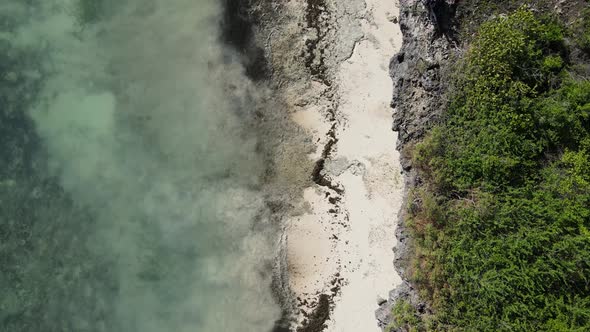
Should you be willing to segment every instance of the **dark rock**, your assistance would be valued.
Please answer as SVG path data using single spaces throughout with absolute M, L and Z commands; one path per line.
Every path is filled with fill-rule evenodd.
M 410 0 L 400 2 L 400 25 L 403 36 L 403 45 L 399 53 L 393 57 L 390 63 L 390 72 L 393 82 L 393 97 L 391 105 L 394 109 L 393 122 L 393 130 L 399 131 L 398 149 L 422 137 L 427 130 L 439 119 L 444 107 L 444 101 L 442 97 L 447 87 L 446 83 L 441 80 L 441 66 L 448 60 L 451 47 L 448 38 L 442 38 L 441 34 L 436 22 L 432 21 L 431 8 L 452 8 L 454 1 L 442 1 L 446 5 L 438 4 L 434 6 L 431 0 L 429 6 L 424 6 L 421 1 Z M 444 17 L 445 22 L 452 20 L 444 15 L 450 13 L 453 9 L 446 9 L 436 14 L 437 21 L 441 21 Z M 406 169 L 410 167 L 404 159 L 402 163 Z M 445 31 L 449 31 L 448 26 Z
M 400 52 L 390 60 L 390 73 L 393 83 L 393 95 L 391 106 L 394 110 L 392 130 L 399 132 L 397 148 L 401 153 L 400 161 L 404 172 L 406 192 L 421 182 L 412 168 L 411 158 L 404 150 L 422 138 L 432 126 L 438 122 L 446 108 L 445 95 L 448 89 L 448 85 L 444 78 L 445 71 L 449 66 L 453 48 L 452 27 L 455 8 L 455 0 L 401 0 L 399 21 L 403 36 L 403 44 Z M 397 300 L 405 300 L 414 306 L 419 314 L 425 315 L 430 313 L 428 305 L 420 300 L 417 292 L 407 280 L 406 269 L 412 248 L 411 238 L 405 226 L 405 209 L 402 208 L 398 217 L 396 256 L 394 263 L 396 269 L 404 281 L 400 286 L 390 292 L 388 301 L 381 304 L 375 314 L 380 326 L 384 329 L 391 324 L 391 311 Z M 406 202 L 401 206 L 407 206 Z
M 256 16 L 252 13 L 253 1 L 233 0 L 224 0 L 224 18 L 222 22 L 222 37 L 224 41 L 242 55 L 247 76 L 254 80 L 261 80 L 266 79 L 270 76 L 269 65 L 265 57 L 264 51 L 260 46 L 256 44 L 253 26 L 256 22 Z

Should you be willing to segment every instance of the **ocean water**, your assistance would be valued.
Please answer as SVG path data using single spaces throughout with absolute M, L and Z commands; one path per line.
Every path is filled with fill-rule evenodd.
M 275 238 L 260 188 L 265 166 L 257 148 L 257 136 L 248 122 L 259 92 L 246 76 L 239 55 L 221 41 L 222 0 L 1 0 L 0 5 L 0 331 L 107 331 L 112 332 L 269 331 L 281 313 L 270 290 Z

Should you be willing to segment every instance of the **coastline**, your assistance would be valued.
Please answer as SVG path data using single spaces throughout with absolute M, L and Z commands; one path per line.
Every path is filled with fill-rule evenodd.
M 390 1 L 357 0 L 341 4 L 331 0 L 310 0 L 303 3 L 277 3 L 257 2 L 249 9 L 254 16 L 256 44 L 262 46 L 268 63 L 268 80 L 276 113 L 267 123 L 272 124 L 278 119 L 296 128 L 288 133 L 262 130 L 269 135 L 281 135 L 280 143 L 274 147 L 274 162 L 277 170 L 268 195 L 275 221 L 281 228 L 273 288 L 285 313 L 274 331 L 345 331 L 357 321 L 364 322 L 362 328 L 374 324 L 376 331 L 391 324 L 391 310 L 397 299 L 405 299 L 418 308 L 426 308 L 404 275 L 411 249 L 410 239 L 404 224 L 404 211 L 410 190 L 420 181 L 413 172 L 410 157 L 407 152 L 442 112 L 445 85 L 442 78 L 451 52 L 449 42 L 440 36 L 429 19 L 429 13 L 420 0 L 400 0 L 399 8 Z M 362 224 L 368 220 L 375 220 L 375 212 L 386 209 L 390 223 Z M 381 235 L 380 250 L 365 240 L 376 233 Z M 358 320 L 351 312 L 366 310 L 364 320 Z M 374 283 L 361 286 L 367 275 L 375 277 Z M 367 111 L 367 103 L 375 103 L 376 111 Z M 375 196 L 388 203 L 376 204 Z M 396 174 L 393 179 L 383 178 L 387 174 Z M 381 43 L 391 43 L 384 48 L 377 47 Z M 376 63 L 380 68 L 368 68 Z
M 261 4 L 253 10 L 266 14 L 259 18 L 258 43 L 264 47 L 271 74 L 270 80 L 275 97 L 280 98 L 280 112 L 298 126 L 308 145 L 300 144 L 308 152 L 298 155 L 286 152 L 287 158 L 275 160 L 278 171 L 277 178 L 295 168 L 293 162 L 302 163 L 302 159 L 314 166 L 307 169 L 307 180 L 294 183 L 295 192 L 300 190 L 304 193 L 274 214 L 283 227 L 274 288 L 286 313 L 275 331 L 291 330 L 305 332 L 334 331 L 381 331 L 374 312 L 386 299 L 389 291 L 403 282 L 393 267 L 396 225 L 404 193 L 399 154 L 396 149 L 396 133 L 391 131 L 391 83 L 388 73 L 389 59 L 401 48 L 401 33 L 395 21 L 399 11 L 393 2 L 380 0 L 355 0 L 344 4 L 329 0 L 309 1 L 305 3 Z M 268 195 L 275 200 L 280 193 Z M 273 6 L 270 16 L 267 6 Z
M 445 78 L 452 54 L 452 46 L 431 20 L 432 14 L 419 0 L 400 0 L 399 22 L 403 37 L 403 42 L 400 51 L 392 57 L 390 65 L 390 74 L 393 84 L 393 95 L 391 106 L 394 110 L 392 129 L 400 134 L 396 147 L 400 154 L 400 161 L 403 169 L 404 185 L 403 203 L 398 215 L 396 233 L 397 245 L 395 250 L 396 256 L 394 264 L 396 270 L 404 281 L 389 293 L 388 300 L 380 305 L 376 315 L 382 327 L 387 327 L 392 321 L 391 312 L 397 301 L 402 300 L 412 305 L 419 314 L 427 314 L 431 311 L 427 304 L 420 299 L 418 292 L 408 279 L 406 272 L 409 266 L 413 248 L 412 238 L 405 224 L 406 207 L 413 203 L 408 201 L 410 192 L 420 185 L 421 180 L 412 167 L 411 150 L 415 143 L 421 139 L 431 126 L 437 122 L 444 111 L 445 103 L 444 97 L 447 89 Z M 437 14 L 447 20 L 451 19 L 447 16 L 454 5 L 454 0 L 440 1 L 439 7 L 434 8 Z

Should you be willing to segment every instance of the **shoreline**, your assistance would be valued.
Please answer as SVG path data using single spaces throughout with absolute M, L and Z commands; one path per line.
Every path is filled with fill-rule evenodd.
M 401 31 L 394 19 L 399 11 L 393 2 L 381 0 L 357 0 L 342 4 L 326 0 L 277 5 L 276 17 L 264 20 L 259 41 L 264 43 L 272 74 L 270 81 L 282 101 L 286 114 L 300 129 L 311 147 L 306 154 L 292 157 L 304 159 L 314 166 L 308 173 L 309 181 L 302 186 L 302 199 L 291 202 L 292 208 L 280 211 L 277 216 L 284 227 L 276 271 L 277 276 L 273 287 L 286 312 L 275 331 L 291 330 L 301 332 L 338 331 L 381 331 L 375 312 L 386 299 L 388 292 L 403 282 L 393 266 L 397 219 L 404 193 L 404 186 L 399 154 L 396 149 L 397 133 L 391 132 L 391 79 L 389 75 L 389 60 L 401 48 Z M 293 167 L 285 160 L 285 168 Z
M 392 129 L 399 133 L 397 149 L 400 153 L 405 187 L 403 206 L 408 206 L 408 195 L 421 181 L 412 166 L 412 161 L 408 151 L 440 117 L 444 109 L 444 96 L 447 88 L 444 77 L 448 68 L 453 47 L 448 40 L 440 36 L 435 25 L 430 21 L 431 13 L 417 0 L 401 0 L 400 5 L 399 23 L 402 30 L 403 40 L 402 47 L 392 59 L 389 72 L 393 82 L 393 96 L 391 105 L 394 109 Z M 396 249 L 395 269 L 403 279 L 403 283 L 391 291 L 387 301 L 381 304 L 376 314 L 383 327 L 392 322 L 391 312 L 396 302 L 403 300 L 412 305 L 420 315 L 430 313 L 430 306 L 420 299 L 417 291 L 407 277 L 406 270 L 409 266 L 413 248 L 412 238 L 405 224 L 406 211 L 402 209 L 399 213 L 396 235 L 398 242 Z

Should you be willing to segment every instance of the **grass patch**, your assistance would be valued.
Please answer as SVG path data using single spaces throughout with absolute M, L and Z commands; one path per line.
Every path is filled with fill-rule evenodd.
M 412 332 L 417 332 L 424 331 L 424 325 L 420 316 L 416 311 L 416 309 L 408 302 L 404 300 L 398 300 L 395 304 L 392 310 L 392 323 L 388 326 L 387 331 L 395 331 L 399 329 Z

